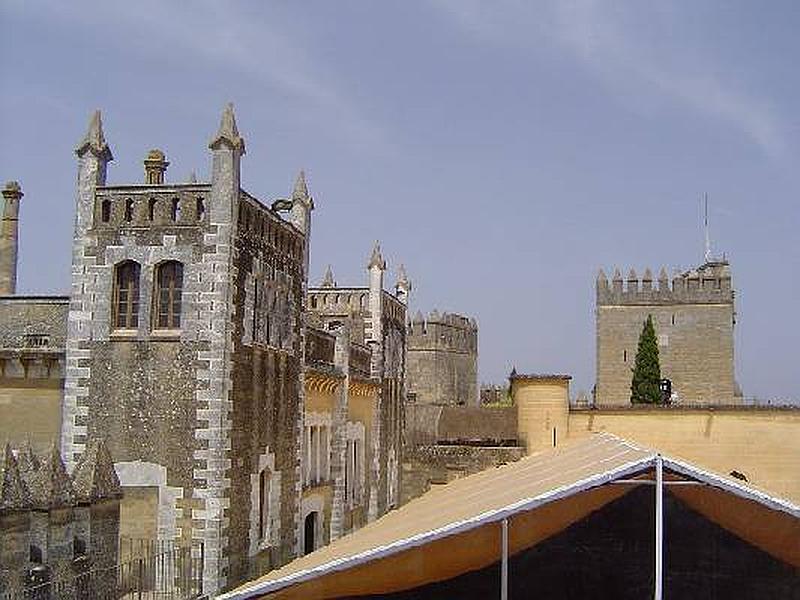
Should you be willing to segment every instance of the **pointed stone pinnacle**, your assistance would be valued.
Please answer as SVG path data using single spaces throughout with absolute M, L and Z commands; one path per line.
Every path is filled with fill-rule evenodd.
M 663 281 L 667 281 L 668 280 L 668 276 L 665 267 L 662 266 L 660 271 L 659 274 L 659 280 Z
M 210 149 L 217 149 L 222 142 L 226 143 L 231 149 L 238 150 L 241 155 L 245 155 L 245 147 L 244 140 L 239 134 L 232 103 L 228 103 L 223 111 L 219 129 L 216 135 L 209 144 Z
M 333 276 L 332 270 L 330 265 L 328 265 L 321 283 L 321 287 L 337 287 Z
M 17 510 L 29 508 L 30 504 L 30 494 L 20 474 L 18 463 L 13 453 L 9 444 L 6 444 L 5 451 L 4 460 L 0 470 L 0 511 L 11 510 Z
M 398 268 L 397 273 L 397 287 L 404 287 L 410 290 L 410 282 L 407 275 L 404 265 L 401 263 Z
M 597 277 L 597 281 L 601 282 L 603 281 L 607 281 L 607 277 L 603 269 L 601 268 L 600 267 Z
M 631 281 L 637 281 L 638 279 L 637 275 L 634 269 L 635 268 L 631 268 L 628 275 L 628 280 Z
M 298 175 L 295 182 L 292 194 L 292 199 L 308 199 L 309 194 L 306 182 L 304 170 L 301 170 Z
M 613 281 L 622 281 L 622 276 L 619 268 L 616 268 L 613 275 Z
M 653 279 L 651 270 L 647 267 L 643 276 L 643 281 L 652 281 L 652 279 Z
M 81 456 L 73 474 L 73 489 L 79 502 L 91 503 L 102 499 L 118 497 L 121 492 L 119 480 L 115 470 L 110 452 L 102 441 L 93 440 L 88 446 L 86 450 Z
M 368 268 L 371 269 L 376 267 L 382 270 L 386 270 L 386 264 L 381 254 L 379 241 L 376 240 L 372 253 Z
M 74 150 L 79 157 L 83 157 L 87 151 L 91 151 L 94 155 L 107 161 L 114 160 L 109 147 L 105 140 L 103 131 L 101 114 L 100 110 L 96 110 L 90 119 L 89 126 L 87 132 L 82 140 Z

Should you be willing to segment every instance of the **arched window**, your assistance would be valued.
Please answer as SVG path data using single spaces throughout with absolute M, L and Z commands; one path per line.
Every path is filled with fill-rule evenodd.
M 200 196 L 196 201 L 196 216 L 198 221 L 202 221 L 205 215 L 205 208 L 204 199 Z
M 180 327 L 182 286 L 183 278 L 183 265 L 176 261 L 167 261 L 157 266 L 155 279 L 156 283 L 154 308 L 155 328 L 162 329 L 175 329 Z
M 133 261 L 125 261 L 116 265 L 115 272 L 113 302 L 114 313 L 113 322 L 114 327 L 120 329 L 133 329 L 138 327 L 139 299 L 139 280 L 140 268 L 139 264 Z
M 156 198 L 150 198 L 148 204 L 148 210 L 149 220 L 154 222 L 155 218 L 156 208 L 157 202 Z

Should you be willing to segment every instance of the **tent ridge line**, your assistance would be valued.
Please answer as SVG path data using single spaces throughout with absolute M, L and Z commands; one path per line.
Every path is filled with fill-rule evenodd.
M 582 492 L 602 485 L 612 480 L 655 464 L 657 453 L 651 454 L 629 462 L 607 472 L 596 475 L 559 487 L 537 496 L 521 500 L 501 508 L 487 511 L 471 518 L 455 522 L 448 525 L 358 553 L 354 555 L 333 560 L 318 566 L 291 574 L 280 579 L 255 584 L 251 587 L 237 592 L 233 591 L 218 597 L 221 600 L 244 600 L 256 594 L 265 594 L 307 581 L 317 574 L 341 571 L 421 545 L 426 542 L 433 541 L 470 530 L 489 523 L 501 521 L 514 513 L 533 509 L 562 498 L 571 492 Z

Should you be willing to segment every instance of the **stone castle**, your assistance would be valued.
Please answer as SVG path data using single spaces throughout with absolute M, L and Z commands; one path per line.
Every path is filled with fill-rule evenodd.
M 315 206 L 301 171 L 288 198 L 266 203 L 241 188 L 239 175 L 246 145 L 229 104 L 209 145 L 212 162 L 210 181 L 170 182 L 165 175 L 169 164 L 163 152 L 154 149 L 144 158 L 144 183 L 108 184 L 106 171 L 113 157 L 105 138 L 99 112 L 93 115 L 86 135 L 77 148 L 78 171 L 70 296 L 14 296 L 20 185 L 5 186 L 0 272 L 0 398 L 0 435 L 15 445 L 27 437 L 40 448 L 58 438 L 67 473 L 74 473 L 94 444 L 105 443 L 121 485 L 119 536 L 203 544 L 205 592 L 214 592 L 302 555 L 380 516 L 399 502 L 406 364 L 406 304 L 410 283 L 399 281 L 394 294 L 382 289 L 386 264 L 376 243 L 367 267 L 369 285 L 362 288 L 308 290 L 311 214 Z M 352 307 L 333 319 L 332 315 L 344 305 Z
M 669 380 L 674 401 L 701 404 L 732 404 L 741 400 L 735 381 L 733 332 L 735 321 L 734 294 L 728 261 L 715 261 L 674 276 L 671 282 L 662 267 L 655 285 L 651 271 L 647 269 L 640 280 L 632 268 L 625 282 L 617 268 L 610 282 L 601 269 L 596 280 L 596 344 L 597 376 L 594 402 L 598 405 L 629 405 L 632 370 L 642 327 L 648 315 L 652 316 L 658 341 L 662 378 Z

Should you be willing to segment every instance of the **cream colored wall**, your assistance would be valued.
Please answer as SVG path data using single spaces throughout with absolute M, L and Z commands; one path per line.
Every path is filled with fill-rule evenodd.
M 305 398 L 305 411 L 311 413 L 331 413 L 335 402 L 336 391 L 322 391 L 306 384 L 305 389 L 306 400 Z
M 572 438 L 593 432 L 606 431 L 723 475 L 728 475 L 733 470 L 743 473 L 754 486 L 800 503 L 800 410 L 732 409 L 700 410 L 670 409 L 572 411 L 569 415 L 569 433 Z
M 563 380 L 513 380 L 512 385 L 512 396 L 517 407 L 519 439 L 525 443 L 529 454 L 553 447 L 555 438 L 556 445 L 567 435 L 568 407 L 568 382 Z
M 62 389 L 60 380 L 18 380 L 16 383 L 0 379 L 0 448 L 7 442 L 16 448 L 29 441 L 37 452 L 49 451 L 54 442 L 59 442 L 60 437 Z M 30 381 L 35 381 L 38 385 L 32 385 Z

